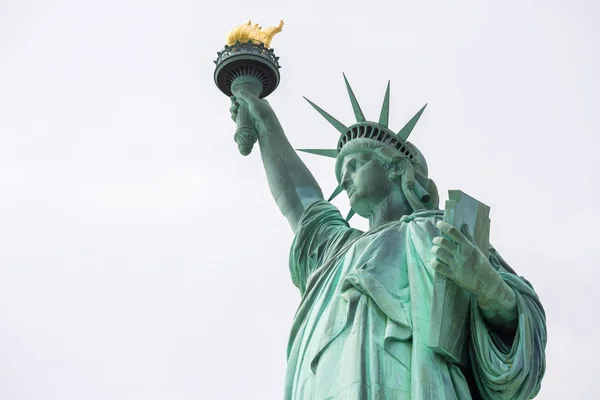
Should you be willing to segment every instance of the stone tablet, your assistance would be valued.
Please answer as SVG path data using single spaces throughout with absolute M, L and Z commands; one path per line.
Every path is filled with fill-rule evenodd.
M 471 295 L 437 272 L 434 279 L 434 288 L 428 346 L 437 353 L 447 358 L 452 362 L 465 366 L 468 362 L 468 323 Z M 460 229 L 466 224 L 477 246 L 487 257 L 488 253 L 490 225 L 489 214 L 490 208 L 484 204 L 458 190 L 449 190 L 449 198 L 445 205 L 444 217 L 445 221 Z

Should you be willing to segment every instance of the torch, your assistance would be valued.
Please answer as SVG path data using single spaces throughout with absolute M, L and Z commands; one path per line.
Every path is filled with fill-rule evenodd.
M 246 90 L 260 98 L 264 98 L 274 91 L 279 83 L 280 76 L 278 59 L 270 45 L 273 36 L 282 30 L 283 20 L 277 26 L 263 29 L 257 24 L 252 25 L 249 20 L 247 23 L 231 29 L 227 35 L 225 47 L 217 53 L 216 66 L 214 77 L 215 84 L 227 96 L 237 95 L 241 90 Z M 234 139 L 241 154 L 245 156 L 249 154 L 258 138 L 254 124 L 245 103 L 241 102 L 239 106 L 236 122 L 237 126 Z

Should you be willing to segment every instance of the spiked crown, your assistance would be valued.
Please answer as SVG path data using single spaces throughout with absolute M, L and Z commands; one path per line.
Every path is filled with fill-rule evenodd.
M 336 158 L 344 146 L 352 140 L 361 138 L 374 140 L 382 143 L 395 149 L 415 164 L 419 162 L 419 154 L 414 151 L 414 147 L 407 144 L 407 140 L 427 105 L 423 106 L 404 126 L 397 134 L 388 128 L 389 114 L 390 83 L 388 83 L 378 122 L 374 122 L 366 120 L 354 93 L 344 73 L 343 75 L 348 93 L 357 122 L 349 126 L 345 125 L 321 108 L 305 97 L 309 104 L 319 112 L 340 134 L 336 149 L 297 149 L 300 151 L 332 158 Z M 343 191 L 342 187 L 338 186 L 328 200 L 330 201 Z M 349 220 L 355 213 L 352 209 L 346 219 Z

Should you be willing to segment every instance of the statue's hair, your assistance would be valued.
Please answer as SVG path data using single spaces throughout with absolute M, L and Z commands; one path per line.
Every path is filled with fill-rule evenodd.
M 372 139 L 362 138 L 358 138 L 350 141 L 341 149 L 336 159 L 335 172 L 339 184 L 341 177 L 341 171 L 343 160 L 347 155 L 355 153 L 362 153 L 373 154 L 383 166 L 389 166 L 389 175 L 391 180 L 400 180 L 401 188 L 407 200 L 413 209 L 413 211 L 418 211 L 426 209 L 436 209 L 439 205 L 439 198 L 437 188 L 433 180 L 428 178 L 428 168 L 424 157 L 417 147 L 408 141 L 406 145 L 417 156 L 415 161 L 408 158 L 401 152 L 381 142 Z

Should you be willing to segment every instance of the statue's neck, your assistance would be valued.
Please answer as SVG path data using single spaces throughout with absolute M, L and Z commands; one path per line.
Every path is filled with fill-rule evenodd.
M 402 216 L 412 214 L 412 209 L 402 192 L 399 188 L 395 189 L 379 203 L 370 210 L 369 217 L 369 227 L 370 229 L 388 222 L 398 221 Z

